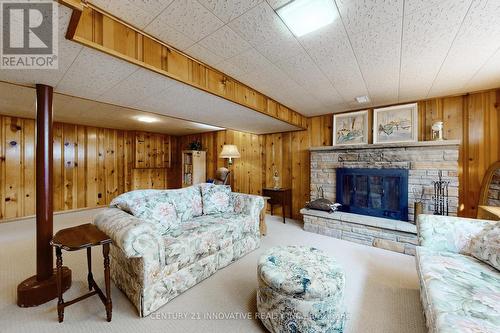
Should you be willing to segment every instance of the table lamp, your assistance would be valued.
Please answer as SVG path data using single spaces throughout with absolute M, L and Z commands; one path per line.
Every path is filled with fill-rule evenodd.
M 240 158 L 241 156 L 236 145 L 223 145 L 223 148 L 219 156 L 221 158 L 227 158 L 229 159 L 228 163 L 230 167 L 233 163 L 232 159 L 235 158 Z

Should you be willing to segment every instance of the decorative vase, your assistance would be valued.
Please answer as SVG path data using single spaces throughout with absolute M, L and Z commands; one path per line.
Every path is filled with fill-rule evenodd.
M 280 178 L 277 171 L 275 171 L 273 175 L 274 187 L 274 189 L 279 189 L 280 187 Z
M 432 135 L 432 139 L 436 141 L 439 141 L 444 140 L 443 135 L 444 124 L 442 121 L 438 121 L 434 123 L 433 122 L 431 129 Z

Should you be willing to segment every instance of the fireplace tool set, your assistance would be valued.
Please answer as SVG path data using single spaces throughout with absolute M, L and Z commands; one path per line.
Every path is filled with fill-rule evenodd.
M 442 172 L 443 171 L 439 170 L 438 175 L 438 181 L 433 181 L 432 183 L 434 187 L 434 193 L 433 197 L 434 205 L 434 215 L 444 215 L 449 216 L 449 201 L 448 188 L 450 181 L 442 181 Z

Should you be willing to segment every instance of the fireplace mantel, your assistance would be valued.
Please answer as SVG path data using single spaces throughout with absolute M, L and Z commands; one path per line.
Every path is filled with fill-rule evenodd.
M 378 149 L 396 148 L 417 147 L 438 147 L 455 146 L 459 146 L 461 142 L 460 140 L 444 140 L 442 141 L 423 141 L 413 142 L 397 143 L 373 144 L 353 145 L 349 145 L 327 146 L 311 147 L 310 151 L 326 152 L 327 151 L 352 150 Z

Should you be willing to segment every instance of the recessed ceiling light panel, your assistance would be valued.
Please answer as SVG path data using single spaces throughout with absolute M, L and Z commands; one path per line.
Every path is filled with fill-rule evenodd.
M 157 122 L 158 120 L 158 119 L 153 117 L 147 116 L 139 116 L 135 117 L 135 119 L 141 122 L 150 123 Z
M 288 3 L 277 10 L 277 14 L 281 17 L 284 22 L 296 37 L 300 37 L 327 25 L 333 22 L 338 16 L 333 0 L 295 0 Z
M 362 104 L 370 102 L 370 98 L 369 97 L 365 95 L 366 96 L 359 96 L 355 98 L 358 103 Z

